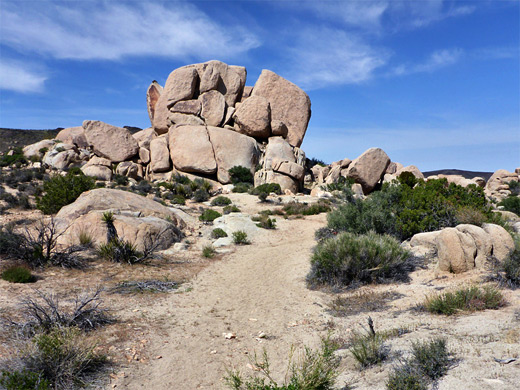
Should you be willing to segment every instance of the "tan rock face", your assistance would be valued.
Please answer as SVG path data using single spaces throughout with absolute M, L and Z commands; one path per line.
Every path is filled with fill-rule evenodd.
M 199 100 L 197 99 L 190 99 L 192 100 L 188 100 L 177 102 L 171 109 L 172 112 L 177 112 L 186 114 L 199 115 L 201 111 L 201 104 Z
M 519 178 L 517 174 L 508 171 L 504 169 L 500 169 L 495 172 L 490 178 L 486 184 L 484 188 L 485 195 L 489 197 L 500 201 L 507 197 L 510 193 L 508 183 L 511 181 L 519 181 Z
M 155 113 L 155 108 L 158 101 L 163 91 L 163 87 L 154 80 L 150 85 L 147 90 L 147 107 L 150 120 L 152 124 L 154 119 Z
M 269 137 L 271 130 L 271 111 L 269 102 L 266 98 L 259 96 L 252 96 L 237 108 L 234 114 L 235 126 L 238 132 L 252 137 L 265 138 Z
M 102 212 L 111 210 L 115 216 L 114 224 L 120 238 L 126 239 L 135 244 L 141 249 L 148 238 L 165 240 L 160 242 L 162 248 L 166 248 L 180 239 L 178 230 L 186 228 L 186 223 L 172 210 L 152 200 L 127 191 L 103 188 L 85 192 L 73 203 L 62 208 L 56 216 L 58 231 L 66 231 L 60 239 L 64 242 L 76 245 L 80 231 L 84 231 L 92 235 L 97 244 L 106 242 L 106 229 L 101 220 Z M 158 234 L 165 229 L 164 233 L 159 238 Z
M 152 128 L 147 128 L 133 134 L 133 136 L 136 140 L 137 141 L 139 146 L 143 148 L 145 148 L 149 150 L 151 140 L 157 136 L 154 129 Z
M 176 69 L 172 72 L 170 74 L 165 84 L 163 91 L 158 100 L 155 106 L 154 118 L 152 123 L 155 130 L 158 134 L 162 134 L 167 133 L 170 125 L 169 117 L 170 113 L 169 108 L 173 106 L 179 101 L 191 99 L 194 95 L 199 78 L 196 68 L 188 66 Z
M 272 165 L 273 170 L 275 171 L 289 176 L 300 182 L 303 180 L 305 173 L 304 167 L 293 162 L 274 159 Z
M 92 146 L 95 153 L 100 156 L 108 159 L 114 162 L 119 162 L 124 161 L 133 157 L 138 153 L 139 149 L 138 143 L 128 130 L 126 129 L 110 125 L 100 121 L 87 121 L 83 121 L 83 126 L 88 143 Z
M 219 92 L 215 90 L 211 90 L 200 95 L 199 99 L 201 103 L 202 108 L 201 115 L 205 122 L 209 126 L 219 126 L 223 121 L 225 115 L 226 103 L 224 95 Z
M 467 235 L 454 228 L 446 228 L 441 231 L 436 239 L 436 244 L 438 249 L 439 269 L 446 272 L 461 273 L 475 268 L 475 257 L 477 250 L 476 246 L 473 240 Z
M 88 148 L 88 143 L 82 126 L 77 127 L 65 128 L 58 133 L 55 139 L 67 144 L 72 144 L 80 148 Z
M 241 98 L 242 92 L 245 84 L 247 72 L 245 68 L 240 66 L 231 66 L 219 61 L 210 61 L 203 64 L 202 63 L 204 70 L 201 76 L 200 89 L 201 94 L 208 91 L 214 90 L 218 91 L 224 96 L 227 106 L 234 107 L 236 102 Z
M 271 131 L 273 136 L 280 136 L 284 138 L 287 138 L 288 130 L 287 126 L 282 121 L 278 120 L 272 120 L 271 123 Z
M 260 153 L 257 142 L 253 138 L 237 133 L 233 131 L 216 127 L 207 127 L 209 138 L 213 148 L 218 169 L 217 174 L 219 182 L 224 183 L 228 183 L 231 181 L 228 171 L 235 166 L 242 166 L 249 169 L 253 174 L 259 159 Z
M 256 172 L 254 178 L 254 183 L 255 187 L 262 184 L 271 183 L 276 183 L 280 185 L 282 191 L 289 190 L 296 195 L 299 189 L 299 183 L 292 178 L 286 175 L 269 170 L 262 169 Z
M 347 176 L 352 178 L 363 187 L 364 194 L 368 194 L 372 191 L 383 176 L 390 162 L 389 158 L 383 150 L 379 148 L 370 148 L 352 162 L 348 167 Z
M 175 112 L 174 113 L 170 113 L 169 118 L 170 122 L 175 125 L 204 125 L 204 121 L 199 117 L 195 115 Z
M 124 161 L 126 162 L 122 162 L 117 166 L 116 171 L 116 173 L 122 176 L 126 176 L 130 178 L 138 180 L 137 179 L 141 177 L 142 177 L 142 168 L 140 165 L 130 161 Z
M 111 161 L 107 159 L 95 156 L 90 159 L 88 163 L 81 168 L 82 172 L 87 176 L 93 177 L 99 180 L 110 181 L 112 177 Z
M 493 246 L 492 255 L 500 261 L 507 259 L 514 249 L 515 247 L 514 241 L 510 234 L 501 226 L 493 224 L 483 224 L 482 227 L 483 230 L 490 235 Z
M 168 140 L 166 136 L 162 136 L 153 140 L 150 144 L 150 148 L 151 170 L 154 172 L 165 172 L 171 170 L 170 157 L 168 146 Z
M 456 227 L 457 230 L 467 235 L 471 236 L 475 244 L 476 248 L 476 255 L 474 258 L 475 268 L 482 268 L 485 264 L 488 258 L 491 254 L 493 249 L 493 243 L 492 238 L 485 230 L 480 227 L 474 225 L 466 224 L 461 224 Z
M 265 153 L 264 160 L 264 169 L 268 170 L 272 170 L 272 164 L 274 159 L 285 161 L 296 162 L 293 150 L 291 146 L 286 140 L 281 137 L 270 137 L 268 143 Z
M 73 145 L 63 143 L 59 143 L 54 145 L 45 155 L 43 159 L 43 162 L 48 165 L 57 169 L 64 169 L 68 167 L 73 164 L 81 162 L 81 158 L 76 147 Z
M 150 153 L 149 149 L 147 149 L 140 147 L 139 152 L 139 159 L 140 159 L 142 163 L 147 164 L 150 162 Z
M 169 133 L 169 146 L 171 159 L 175 168 L 181 171 L 208 174 L 216 173 L 217 167 L 212 145 L 209 140 L 208 132 L 205 126 L 171 126 Z
M 308 95 L 302 90 L 294 84 L 271 71 L 267 70 L 263 70 L 253 89 L 252 96 L 261 96 L 265 98 L 269 101 L 271 110 L 271 116 L 273 120 L 280 120 L 287 126 L 288 130 L 287 140 L 291 145 L 299 147 L 303 140 L 311 114 L 311 104 Z
M 49 150 L 54 146 L 56 142 L 53 140 L 43 140 L 36 143 L 29 145 L 25 146 L 23 149 L 24 156 L 28 158 L 33 157 L 31 156 L 36 156 L 40 158 L 43 157 L 43 153 L 40 152 L 41 149 L 45 148 Z

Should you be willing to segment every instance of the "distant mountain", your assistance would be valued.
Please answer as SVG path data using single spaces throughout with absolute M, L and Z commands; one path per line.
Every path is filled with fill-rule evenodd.
M 444 169 L 440 170 L 422 172 L 425 177 L 442 174 L 447 175 L 458 175 L 462 176 L 467 179 L 471 179 L 478 176 L 483 178 L 487 181 L 492 176 L 493 172 L 484 172 L 472 171 L 453 169 Z
M 0 128 L 0 153 L 4 153 L 10 149 L 18 147 L 23 147 L 35 143 L 44 139 L 50 139 L 55 138 L 58 133 L 62 128 L 47 130 L 30 130 L 12 129 Z

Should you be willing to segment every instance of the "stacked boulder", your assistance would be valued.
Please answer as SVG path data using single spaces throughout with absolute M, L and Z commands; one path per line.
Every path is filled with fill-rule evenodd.
M 226 184 L 230 182 L 229 169 L 238 165 L 248 168 L 255 176 L 255 183 L 278 182 L 282 188 L 297 192 L 302 186 L 305 173 L 305 155 L 299 147 L 303 140 L 311 114 L 309 98 L 305 92 L 295 85 L 269 70 L 263 70 L 253 88 L 245 85 L 247 72 L 244 67 L 228 65 L 218 61 L 189 65 L 173 70 L 163 87 L 153 80 L 147 91 L 146 99 L 148 112 L 152 126 L 132 135 L 129 130 L 97 121 L 84 121 L 83 126 L 63 129 L 53 141 L 28 146 L 24 151 L 27 156 L 38 155 L 48 165 L 61 169 L 80 164 L 84 173 L 102 180 L 111 180 L 113 172 L 136 179 L 166 179 L 176 172 L 198 175 Z
M 504 169 L 496 170 L 487 182 L 484 188 L 484 191 L 487 197 L 495 200 L 499 202 L 512 194 L 509 187 L 509 183 L 513 181 L 518 182 L 520 181 L 520 168 L 516 168 L 515 172 L 510 172 Z

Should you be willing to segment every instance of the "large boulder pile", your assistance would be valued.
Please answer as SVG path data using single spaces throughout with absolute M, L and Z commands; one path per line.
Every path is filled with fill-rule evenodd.
M 483 224 L 482 227 L 468 224 L 462 224 L 452 228 L 446 228 L 438 231 L 415 234 L 408 242 L 402 244 L 418 256 L 427 256 L 437 259 L 438 270 L 447 272 L 460 273 L 475 269 L 482 269 L 492 256 L 500 262 L 504 261 L 514 249 L 514 242 L 511 236 L 503 227 L 493 224 Z
M 484 191 L 487 197 L 495 200 L 499 202 L 512 194 L 509 187 L 509 183 L 513 181 L 518 182 L 520 181 L 520 169 L 515 170 L 515 172 L 510 172 L 504 169 L 496 170 L 484 186 Z
M 255 183 L 276 182 L 286 189 L 296 192 L 302 187 L 305 170 L 305 155 L 299 147 L 303 140 L 311 114 L 309 98 L 305 92 L 291 82 L 268 70 L 263 71 L 253 87 L 245 86 L 247 73 L 244 67 L 228 65 L 218 60 L 189 65 L 174 70 L 167 79 L 164 88 L 154 80 L 147 90 L 146 103 L 152 127 L 132 134 L 129 130 L 97 121 L 85 120 L 82 126 L 62 130 L 55 139 L 28 146 L 24 151 L 27 157 L 36 155 L 52 168 L 65 169 L 71 166 L 81 166 L 84 173 L 100 180 L 111 180 L 113 173 L 127 176 L 134 179 L 163 180 L 175 173 L 187 173 L 201 176 L 226 184 L 230 182 L 229 169 L 239 165 L 247 168 L 253 173 L 260 171 L 255 177 Z

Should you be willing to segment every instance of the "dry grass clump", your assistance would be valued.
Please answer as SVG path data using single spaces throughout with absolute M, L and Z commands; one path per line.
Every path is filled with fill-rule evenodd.
M 388 303 L 394 300 L 399 299 L 402 295 L 398 293 L 389 291 L 381 292 L 370 292 L 366 291 L 364 292 L 356 292 L 347 296 L 337 296 L 329 305 L 329 310 L 332 315 L 339 317 L 358 314 L 364 312 L 372 312 L 386 310 L 388 307 Z
M 451 315 L 461 312 L 467 311 L 471 312 L 489 309 L 499 309 L 507 304 L 502 294 L 497 288 L 490 286 L 485 286 L 482 288 L 476 286 L 462 288 L 455 291 L 438 294 L 427 297 L 423 305 L 426 310 L 432 313 L 438 314 Z

